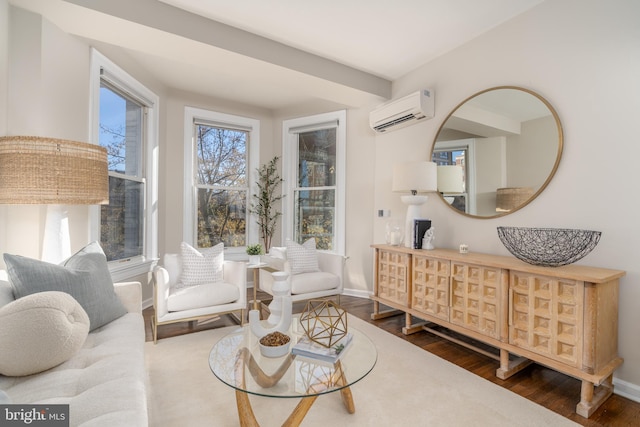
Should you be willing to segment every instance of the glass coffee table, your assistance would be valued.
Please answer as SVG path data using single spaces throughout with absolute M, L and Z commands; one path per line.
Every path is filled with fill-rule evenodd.
M 269 358 L 261 355 L 258 342 L 259 338 L 253 335 L 248 324 L 221 338 L 212 348 L 209 358 L 209 364 L 212 371 L 218 379 L 235 390 L 239 417 L 241 426 L 259 426 L 249 402 L 249 394 L 274 398 L 302 398 L 283 426 L 298 426 L 301 422 L 317 398 L 321 395 L 339 391 L 348 413 L 356 412 L 350 386 L 364 378 L 375 366 L 377 358 L 377 351 L 373 343 L 366 335 L 355 329 L 349 327 L 348 331 L 354 335 L 352 341 L 336 363 L 326 362 L 311 358 L 289 354 L 276 358 Z M 291 338 L 290 348 L 304 335 L 298 316 L 294 316 L 291 327 L 288 334 Z

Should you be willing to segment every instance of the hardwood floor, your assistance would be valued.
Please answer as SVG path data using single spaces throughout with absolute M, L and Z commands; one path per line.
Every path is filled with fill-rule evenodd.
M 376 321 L 369 319 L 373 309 L 373 302 L 367 299 L 342 296 L 339 304 L 349 313 L 389 332 L 413 344 L 496 384 L 522 396 L 582 425 L 590 427 L 603 426 L 640 426 L 640 404 L 620 396 L 614 394 L 588 419 L 579 416 L 574 412 L 580 396 L 581 381 L 536 364 L 531 365 L 507 380 L 501 380 L 494 375 L 499 365 L 498 361 L 457 344 L 424 331 L 407 336 L 403 335 L 401 331 L 404 321 L 404 314 Z M 230 315 L 224 315 L 218 320 L 191 326 L 187 322 L 159 327 L 159 339 L 196 331 L 234 325 L 238 324 Z M 153 314 L 153 308 L 143 310 L 145 319 L 146 337 L 147 341 L 152 341 L 150 319 Z M 301 312 L 305 303 L 295 303 L 293 312 Z M 268 296 L 264 294 L 258 297 L 268 301 Z

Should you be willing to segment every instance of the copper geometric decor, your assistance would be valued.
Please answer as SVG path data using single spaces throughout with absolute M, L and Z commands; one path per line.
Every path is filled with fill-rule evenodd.
M 307 303 L 303 312 L 300 317 L 301 324 L 307 336 L 313 341 L 325 347 L 330 348 L 347 335 L 347 312 L 331 300 L 310 300 Z

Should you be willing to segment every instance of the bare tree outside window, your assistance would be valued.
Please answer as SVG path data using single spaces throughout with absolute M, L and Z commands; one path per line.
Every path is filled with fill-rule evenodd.
M 313 236 L 316 241 L 316 248 L 326 250 L 333 250 L 335 233 L 336 173 L 336 128 L 331 128 L 299 133 L 298 138 L 298 178 L 295 203 L 296 207 L 296 222 L 295 238 L 300 244 Z
M 230 129 L 202 124 L 195 124 L 197 158 L 196 163 L 197 211 L 197 247 L 210 247 L 220 242 L 224 243 L 225 247 L 241 247 L 246 245 L 246 223 L 248 186 L 247 175 L 247 159 L 248 131 Z

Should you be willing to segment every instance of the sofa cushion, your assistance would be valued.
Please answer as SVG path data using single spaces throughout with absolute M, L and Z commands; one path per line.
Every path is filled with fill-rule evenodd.
M 180 288 L 175 288 L 171 290 L 167 302 L 167 307 L 168 311 L 180 311 L 204 307 L 214 306 L 231 303 L 237 301 L 240 297 L 240 292 L 238 286 L 223 282 L 221 283 L 212 283 Z
M 310 238 L 301 245 L 288 239 L 286 242 L 286 255 L 291 268 L 291 274 L 293 275 L 302 273 L 315 272 L 319 271 L 315 240 L 315 238 Z
M 58 291 L 68 293 L 77 300 L 89 316 L 91 331 L 124 315 L 127 311 L 116 295 L 104 252 L 96 241 L 86 246 L 59 265 L 49 263 L 16 255 L 4 254 L 4 258 L 7 268 L 10 282 L 16 299 L 35 293 L 47 291 Z
M 86 340 L 89 329 L 89 317 L 77 301 L 67 293 L 59 292 L 41 292 L 20 298 L 0 308 L 0 348 L 11 350 L 0 352 L 0 373 L 9 376 L 23 376 L 45 371 L 66 361 L 76 354 Z
M 182 269 L 180 277 L 176 287 L 181 288 L 189 286 L 195 286 L 210 283 L 221 283 L 223 280 L 224 244 L 220 243 L 210 248 L 199 251 L 183 241 L 181 244 L 181 263 Z
M 340 279 L 334 274 L 326 272 L 313 272 L 311 273 L 305 273 L 292 276 L 290 280 L 291 286 L 291 294 L 294 295 L 334 289 L 338 287 L 340 283 Z

